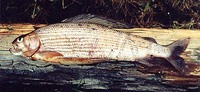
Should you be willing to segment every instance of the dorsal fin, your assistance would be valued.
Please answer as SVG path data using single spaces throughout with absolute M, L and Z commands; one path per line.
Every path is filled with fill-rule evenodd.
M 70 23 L 68 22 L 73 23 L 88 23 L 100 25 L 105 26 L 109 28 L 131 28 L 131 26 L 127 24 L 123 23 L 120 22 L 115 20 L 100 16 L 91 14 L 83 14 L 81 15 L 80 15 L 70 18 L 65 19 L 61 22 L 66 23 Z

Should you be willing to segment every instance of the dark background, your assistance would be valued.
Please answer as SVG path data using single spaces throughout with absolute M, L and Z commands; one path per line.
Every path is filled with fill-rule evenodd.
M 134 27 L 151 27 L 174 28 L 180 28 L 199 29 L 200 23 L 200 0 L 0 0 L 0 22 L 3 23 L 48 23 L 48 24 L 52 23 L 56 23 L 62 21 L 63 19 L 71 17 L 82 14 L 92 14 L 99 15 L 104 17 L 113 19 L 130 24 Z

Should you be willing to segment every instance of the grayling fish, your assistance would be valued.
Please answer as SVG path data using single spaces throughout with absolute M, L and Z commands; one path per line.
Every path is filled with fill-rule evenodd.
M 184 60 L 179 56 L 186 48 L 189 42 L 189 38 L 185 38 L 178 40 L 167 46 L 163 46 L 153 42 L 145 39 L 142 37 L 137 36 L 122 32 L 109 28 L 100 25 L 85 23 L 57 23 L 59 24 L 54 24 L 35 30 L 28 34 L 22 35 L 17 38 L 12 42 L 13 46 L 10 50 L 14 55 L 21 55 L 29 58 L 35 60 L 42 60 L 46 62 L 60 63 L 67 64 L 89 64 L 106 61 L 138 61 L 145 59 L 150 59 L 151 57 L 155 57 L 164 58 L 170 62 L 179 72 L 185 73 L 187 69 L 186 68 Z

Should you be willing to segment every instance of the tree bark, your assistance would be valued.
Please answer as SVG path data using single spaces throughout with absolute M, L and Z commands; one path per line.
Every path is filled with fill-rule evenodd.
M 8 48 L 11 48 L 11 42 L 19 35 L 28 33 L 34 30 L 35 25 L 29 24 L 10 24 L 8 27 L 8 24 L 2 24 L 0 27 L 0 65 L 0 89 L 4 89 L 6 91 L 12 91 L 12 89 L 5 89 L 9 86 L 14 89 L 17 88 L 24 88 L 20 90 L 31 90 L 40 91 L 41 89 L 47 91 L 57 90 L 61 91 L 67 89 L 74 91 L 83 90 L 99 89 L 104 90 L 110 89 L 111 90 L 122 90 L 145 91 L 188 91 L 199 90 L 200 82 L 200 45 L 197 43 L 200 42 L 200 31 L 198 30 L 167 29 L 148 29 L 144 28 L 122 29 L 116 29 L 136 35 L 139 35 L 145 37 L 154 37 L 159 44 L 166 45 L 180 38 L 185 37 L 190 37 L 191 39 L 190 43 L 186 51 L 182 56 L 186 61 L 189 71 L 189 73 L 185 75 L 181 74 L 174 69 L 169 63 L 162 59 L 154 59 L 153 66 L 147 66 L 133 62 L 105 62 L 96 64 L 88 65 L 61 65 L 57 64 L 45 63 L 41 61 L 34 61 L 27 59 L 23 57 L 11 55 Z M 36 26 L 46 26 L 42 24 Z M 45 86 L 40 88 L 39 86 Z

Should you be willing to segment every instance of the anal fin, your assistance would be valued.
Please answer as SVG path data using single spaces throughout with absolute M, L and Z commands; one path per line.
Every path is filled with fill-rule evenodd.
M 144 39 L 151 42 L 156 43 L 158 42 L 153 38 L 149 37 L 141 37 Z

